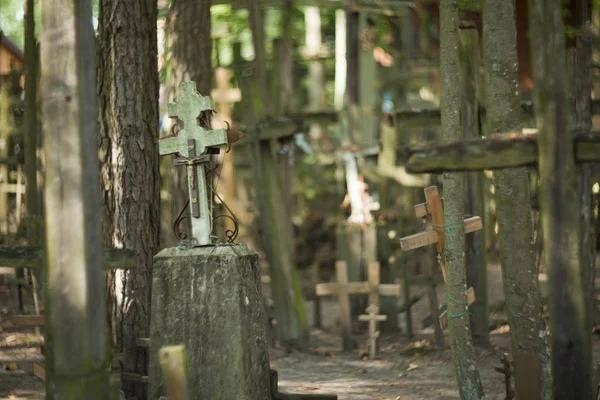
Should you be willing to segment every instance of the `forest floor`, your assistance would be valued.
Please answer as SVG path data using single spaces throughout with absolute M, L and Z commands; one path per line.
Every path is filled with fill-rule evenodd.
M 335 301 L 323 304 L 323 330 L 313 330 L 311 334 L 311 349 L 306 352 L 286 353 L 280 349 L 270 349 L 271 366 L 278 371 L 280 392 L 337 394 L 339 400 L 407 400 L 458 399 L 458 392 L 449 350 L 439 350 L 432 345 L 432 329 L 419 331 L 411 341 L 403 334 L 382 334 L 379 343 L 379 350 L 376 361 L 365 359 L 366 335 L 358 333 L 354 338 L 359 349 L 352 352 L 341 352 L 341 343 L 336 326 L 337 315 Z M 7 293 L 0 290 L 0 399 L 44 400 L 44 382 L 33 375 L 33 361 L 43 365 L 43 358 L 36 344 L 37 340 L 31 328 L 16 329 L 10 326 L 10 315 L 16 313 L 17 305 L 14 289 Z M 493 368 L 499 366 L 502 354 L 509 351 L 509 335 L 507 326 L 501 326 L 490 333 L 491 348 L 476 348 L 477 360 L 487 399 L 500 400 L 505 398 L 504 376 Z M 490 306 L 501 300 L 501 275 L 497 266 L 490 266 L 488 277 L 490 293 Z M 594 353 L 596 361 L 600 359 L 600 337 L 594 334 Z M 415 325 L 420 317 L 418 310 L 426 311 L 428 305 L 424 302 L 415 306 Z M 504 318 L 501 313 L 491 312 L 491 320 L 500 321 Z M 307 301 L 307 312 L 312 309 Z

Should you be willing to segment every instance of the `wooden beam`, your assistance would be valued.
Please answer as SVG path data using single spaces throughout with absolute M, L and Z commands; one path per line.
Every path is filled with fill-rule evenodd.
M 15 268 L 43 268 L 45 265 L 45 252 L 43 248 L 28 246 L 6 246 L 4 245 L 0 247 L 0 266 Z M 122 249 L 104 249 L 104 267 L 106 270 L 121 269 L 129 269 L 135 267 L 135 254 L 132 250 Z
M 28 327 L 45 326 L 45 317 L 40 315 L 16 315 L 11 318 L 11 323 L 13 326 L 24 327 Z
M 33 366 L 33 375 L 37 377 L 43 381 L 47 380 L 46 379 L 46 373 L 45 368 L 41 365 L 37 363 L 34 363 Z
M 431 244 L 435 244 L 438 242 L 437 231 L 433 230 L 426 231 L 411 235 L 400 239 L 401 248 L 403 251 L 407 251 L 426 246 Z M 474 232 L 482 229 L 483 225 L 480 217 L 476 216 L 465 219 L 464 224 L 464 232 L 465 234 Z
M 259 123 L 257 128 L 259 133 L 260 141 L 266 141 L 276 139 L 281 139 L 292 136 L 301 131 L 303 126 L 303 124 L 301 120 L 286 119 L 268 120 Z
M 413 173 L 438 173 L 444 171 L 475 171 L 487 169 L 491 170 L 498 169 L 537 165 L 538 150 L 537 145 L 537 135 L 533 134 L 524 135 L 518 132 L 514 132 L 508 137 L 497 137 L 456 142 L 440 146 L 431 146 L 421 145 L 408 150 L 409 158 L 406 167 L 407 171 Z M 600 162 L 600 134 L 599 135 L 577 136 L 575 140 L 575 158 L 578 163 L 593 162 Z

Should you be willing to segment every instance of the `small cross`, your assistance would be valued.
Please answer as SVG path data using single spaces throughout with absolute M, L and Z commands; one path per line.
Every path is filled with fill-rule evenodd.
M 241 91 L 239 88 L 231 89 L 229 86 L 229 71 L 225 68 L 216 68 L 216 82 L 217 88 L 211 91 L 211 96 L 213 100 L 219 107 L 219 113 L 224 114 L 228 118 L 230 118 L 230 104 L 233 103 L 240 102 L 242 98 Z
M 437 186 L 432 186 L 424 189 L 426 199 L 426 203 L 419 204 L 415 206 L 415 213 L 418 218 L 425 218 L 430 217 L 434 229 L 429 229 L 423 232 L 408 236 L 400 239 L 401 249 L 407 251 L 426 246 L 432 244 L 436 245 L 438 263 L 440 267 L 444 281 L 446 283 L 446 271 L 444 255 L 444 246 L 446 225 L 445 225 L 442 202 Z M 482 229 L 483 225 L 480 217 L 476 216 L 468 218 L 463 221 L 464 234 L 471 233 Z M 475 300 L 475 295 L 472 287 L 467 290 L 467 301 L 470 306 Z M 441 328 L 446 327 L 448 323 L 447 312 L 444 312 L 439 318 Z
M 176 136 L 159 139 L 159 155 L 178 154 L 182 157 L 176 160 L 175 165 L 188 165 L 188 181 L 192 227 L 192 235 L 199 246 L 211 244 L 212 219 L 210 205 L 210 196 L 207 191 L 206 177 L 203 165 L 210 160 L 210 156 L 207 152 L 209 147 L 227 145 L 227 138 L 225 129 L 209 130 L 199 125 L 198 120 L 199 115 L 205 111 L 212 111 L 213 107 L 211 99 L 198 93 L 194 82 L 181 82 L 180 91 L 177 101 L 168 105 L 169 118 L 177 118 L 181 128 Z
M 344 261 L 336 261 L 336 283 L 320 283 L 315 286 L 315 290 L 316 296 L 327 296 L 336 295 L 338 299 L 342 340 L 344 349 L 349 350 L 352 345 L 352 340 L 350 335 L 351 327 L 351 318 L 349 296 L 357 294 L 368 294 L 369 298 L 369 304 L 373 305 L 378 308 L 380 296 L 389 296 L 400 297 L 401 293 L 400 285 L 394 284 L 384 284 L 380 283 L 380 266 L 379 262 L 370 262 L 368 266 L 368 282 L 348 282 L 347 263 Z
M 377 339 L 380 335 L 380 333 L 377 329 L 376 323 L 387 319 L 387 315 L 378 315 L 379 307 L 373 304 L 366 308 L 367 315 L 359 315 L 359 321 L 369 321 L 369 337 L 368 342 L 370 346 L 370 358 L 375 359 L 376 355 Z

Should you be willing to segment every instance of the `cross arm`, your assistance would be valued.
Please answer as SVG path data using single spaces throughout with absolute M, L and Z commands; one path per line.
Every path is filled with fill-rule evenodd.
M 45 251 L 43 248 L 28 246 L 0 246 L 0 266 L 15 268 L 43 268 L 45 265 Z M 121 249 L 104 249 L 104 266 L 106 270 L 117 269 L 129 269 L 135 267 L 135 252 L 131 250 Z
M 401 248 L 403 251 L 407 251 L 437 243 L 438 239 L 438 232 L 435 230 L 429 230 L 408 236 L 400 239 Z M 482 229 L 483 225 L 480 217 L 477 216 L 471 217 L 464 220 L 464 233 L 467 234 Z
M 259 124 L 258 129 L 260 140 L 266 140 L 281 139 L 292 136 L 301 131 L 303 127 L 303 122 L 299 119 L 282 118 L 282 119 L 264 121 Z
M 383 321 L 387 320 L 387 315 L 372 315 L 374 316 L 368 315 L 359 315 L 358 319 L 360 320 L 358 321 L 372 321 L 370 320 L 379 321 Z
M 172 154 L 180 152 L 179 145 L 179 139 L 175 136 L 170 137 L 160 138 L 158 142 L 159 148 L 159 154 L 161 155 Z
M 519 132 L 513 132 L 505 135 L 491 138 L 469 140 L 451 143 L 439 146 L 423 145 L 408 149 L 408 161 L 406 165 L 407 171 L 413 173 L 437 173 L 451 171 L 475 171 L 487 169 L 497 169 L 536 165 L 538 156 L 537 143 L 537 134 L 530 134 L 524 135 Z M 578 163 L 591 162 L 600 162 L 600 134 L 584 135 L 575 136 L 575 158 Z

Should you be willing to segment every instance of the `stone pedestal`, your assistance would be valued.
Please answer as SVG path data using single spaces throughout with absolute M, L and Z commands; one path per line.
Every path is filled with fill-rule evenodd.
M 163 395 L 158 353 L 161 346 L 184 344 L 189 355 L 190 386 L 193 400 L 271 400 L 269 381 L 269 359 L 257 253 L 244 245 L 196 248 L 184 251 L 173 248 L 162 250 L 154 259 L 150 338 L 149 400 L 158 400 Z

